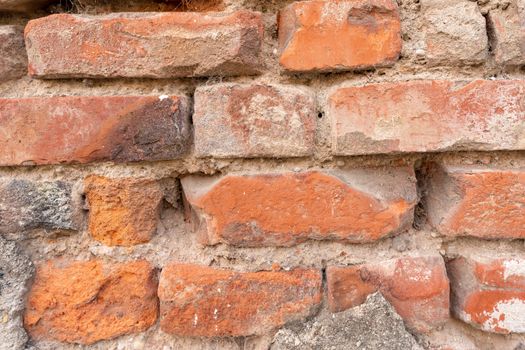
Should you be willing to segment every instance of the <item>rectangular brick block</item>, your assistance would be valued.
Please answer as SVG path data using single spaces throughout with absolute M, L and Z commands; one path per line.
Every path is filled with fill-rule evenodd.
M 198 87 L 195 93 L 195 102 L 193 119 L 195 132 L 195 152 L 198 157 L 288 157 L 307 156 L 313 154 L 317 112 L 314 94 L 310 91 L 299 87 L 274 85 L 260 85 L 218 84 L 220 85 Z
M 25 12 L 37 9 L 42 7 L 52 2 L 52 0 L 0 0 L 0 11 L 15 12 Z
M 186 154 L 190 146 L 190 121 L 185 98 L 161 96 L 93 96 L 91 97 L 51 97 L 8 99 L 0 99 L 0 148 L 4 151 L 0 152 L 0 165 L 52 164 L 65 163 L 86 163 L 96 161 L 152 161 L 178 158 Z
M 311 171 L 299 173 L 291 172 L 248 174 L 233 174 L 217 177 L 188 176 L 181 179 L 184 194 L 192 213 L 192 220 L 202 242 L 206 244 L 225 243 L 238 246 L 289 246 L 308 240 L 339 240 L 356 243 L 371 242 L 399 232 L 410 226 L 413 220 L 413 209 L 417 199 L 414 174 L 412 168 L 401 168 Z
M 73 183 L 65 181 L 33 181 L 25 179 L 7 178 L 2 178 L 0 181 L 0 233 L 10 233 L 41 228 L 48 230 L 78 230 L 80 226 L 80 220 L 79 205 L 75 199 L 72 192 Z
M 287 272 L 254 272 L 244 273 L 212 268 L 204 266 L 171 263 L 162 270 L 159 285 L 159 294 L 161 314 L 161 328 L 164 332 L 184 336 L 214 337 L 262 335 L 289 322 L 304 320 L 314 312 L 322 301 L 322 279 L 321 272 L 316 270 L 298 269 Z
M 50 16 L 30 21 L 27 26 L 25 33 L 29 62 L 29 72 L 33 77 L 48 78 L 95 77 L 99 78 L 132 77 L 165 78 L 219 75 L 224 76 L 257 73 L 260 64 L 259 59 L 263 33 L 261 14 L 242 10 L 230 14 L 222 13 L 208 13 L 204 14 L 175 12 L 157 13 L 126 13 L 97 16 L 88 16 L 64 14 Z
M 508 239 L 525 238 L 525 169 L 520 168 L 512 169 L 502 169 L 491 167 L 452 165 L 454 164 L 435 164 L 429 171 L 426 203 L 428 220 L 442 235 L 453 236 L 471 236 L 492 239 Z
M 517 0 L 504 10 L 499 8 L 494 9 L 490 11 L 487 20 L 490 29 L 491 47 L 497 63 L 507 65 L 520 65 L 525 64 L 525 1 L 521 0 Z
M 393 306 L 409 328 L 417 332 L 428 332 L 444 324 L 449 319 L 449 284 L 443 260 L 440 256 L 429 256 L 427 257 L 406 257 L 375 263 L 370 263 L 345 267 L 331 266 L 327 267 L 327 287 L 329 308 L 333 312 L 339 312 L 361 304 L 366 300 L 367 296 L 379 290 L 383 295 Z
M 84 190 L 89 206 L 89 231 L 92 237 L 96 240 L 110 246 L 130 246 L 148 242 L 156 232 L 163 195 L 160 184 L 157 180 L 142 178 L 111 178 L 94 175 L 90 175 L 84 181 Z
M 23 27 L 12 25 L 0 25 L 0 82 L 9 80 L 19 78 L 27 74 L 27 58 L 23 36 Z
M 461 256 L 447 263 L 451 283 L 452 311 L 457 318 L 475 327 L 488 332 L 507 334 L 512 333 L 525 333 L 525 259 L 516 257 L 501 258 L 481 256 Z
M 97 260 L 83 262 L 77 261 L 55 260 L 44 263 L 38 267 L 34 283 L 28 297 L 24 320 L 25 328 L 34 340 L 55 340 L 68 343 L 91 344 L 100 340 L 111 339 L 122 335 L 144 331 L 155 323 L 158 315 L 158 300 L 156 294 L 157 284 L 154 270 L 148 262 L 142 260 L 124 263 L 107 263 Z
M 321 72 L 363 69 L 380 66 L 388 66 L 394 64 L 399 57 L 402 45 L 400 20 L 396 2 L 389 0 L 340 0 L 332 1 L 315 0 L 294 2 L 280 11 L 278 20 L 279 30 L 280 63 L 283 68 L 289 71 L 302 72 Z
M 458 150 L 518 150 L 525 149 L 525 138 L 522 131 L 525 127 L 525 80 L 499 80 L 493 81 L 479 80 L 463 85 L 448 81 L 417 81 L 375 84 L 357 87 L 338 88 L 332 91 L 328 99 L 328 114 L 331 119 L 332 129 L 333 152 L 337 155 L 353 155 L 410 152 L 428 152 Z
M 485 20 L 478 7 L 477 3 L 466 0 L 422 0 L 421 5 L 425 46 L 425 52 L 428 66 L 443 65 L 479 64 L 484 62 L 488 57 L 488 40 Z

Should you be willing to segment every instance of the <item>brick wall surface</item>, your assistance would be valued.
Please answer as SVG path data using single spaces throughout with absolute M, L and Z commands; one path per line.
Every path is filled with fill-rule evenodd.
M 0 0 L 0 350 L 202 349 L 241 350 L 334 349 L 525 350 L 525 0 L 217 0 Z

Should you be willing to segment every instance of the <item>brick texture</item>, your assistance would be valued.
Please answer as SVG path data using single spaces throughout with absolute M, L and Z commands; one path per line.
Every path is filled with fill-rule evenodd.
M 495 59 L 498 64 L 511 65 L 520 65 L 525 64 L 525 1 L 521 0 L 517 0 L 504 10 L 500 9 L 494 9 L 489 12 L 488 21 L 492 41 L 491 45 L 494 53 Z
M 400 33 L 400 21 L 396 2 L 389 0 L 354 1 L 348 0 L 326 1 L 313 0 L 296 2 L 289 5 L 280 12 L 278 21 L 279 29 L 280 65 L 286 70 L 297 72 L 319 72 L 352 70 L 391 65 L 398 59 L 402 44 Z
M 173 263 L 163 269 L 159 284 L 159 293 L 161 313 L 161 327 L 164 332 L 177 335 L 210 337 L 225 336 L 246 336 L 265 333 L 288 322 L 305 319 L 315 311 L 322 300 L 321 271 L 298 269 L 287 272 L 260 272 L 242 273 L 196 265 L 180 264 Z
M 189 118 L 184 98 L 177 97 L 133 96 L 117 96 L 111 97 L 101 96 L 99 97 L 52 97 L 9 99 L 0 99 L 0 147 L 7 151 L 0 153 L 0 165 L 48 164 L 69 163 L 86 163 L 96 161 L 135 161 L 173 159 L 184 155 L 189 148 L 190 129 Z
M 308 90 L 295 87 L 282 86 L 225 84 L 211 86 L 199 87 L 195 93 L 195 109 L 193 117 L 195 133 L 195 152 L 198 157 L 291 157 L 312 155 L 314 150 L 314 141 L 317 115 L 314 94 Z
M 335 170 L 331 172 L 314 171 L 299 173 L 279 173 L 244 175 L 232 175 L 206 178 L 195 176 L 186 177 L 181 180 L 185 196 L 192 210 L 195 227 L 199 233 L 202 241 L 208 244 L 225 243 L 241 246 L 290 246 L 310 239 L 321 240 L 340 240 L 357 243 L 374 241 L 401 231 L 411 225 L 416 197 L 413 171 L 408 168 L 394 168 L 389 170 L 375 169 Z
M 130 178 L 114 179 L 93 175 L 86 178 L 84 182 L 84 189 L 89 205 L 89 230 L 92 237 L 98 241 L 110 246 L 129 246 L 148 242 L 156 231 L 163 194 L 159 183 L 154 180 Z
M 71 343 L 90 344 L 100 340 L 113 338 L 121 335 L 144 331 L 155 323 L 158 315 L 158 301 L 156 295 L 156 284 L 154 270 L 148 262 L 142 261 L 123 263 L 106 263 L 96 260 L 82 262 L 55 260 L 40 265 L 37 270 L 35 281 L 29 293 L 25 315 L 25 327 L 33 339 L 57 340 Z
M 223 76 L 256 73 L 259 66 L 259 55 L 262 39 L 262 21 L 259 14 L 247 11 L 239 11 L 231 14 L 213 13 L 206 14 L 190 13 L 174 13 L 114 14 L 102 16 L 88 16 L 63 14 L 50 16 L 30 21 L 25 30 L 26 43 L 29 60 L 29 73 L 38 78 L 92 77 L 104 78 L 119 77 L 139 77 L 162 78 L 218 75 Z
M 416 81 L 397 83 L 369 84 L 365 86 L 334 89 L 328 98 L 328 110 L 332 125 L 333 152 L 338 155 L 351 155 L 381 153 L 420 152 L 463 150 L 517 150 L 525 148 L 525 140 L 521 131 L 525 126 L 525 107 L 523 103 L 525 84 L 522 80 L 492 81 L 479 80 L 463 85 L 447 81 Z
M 0 82 L 19 78 L 27 74 L 27 58 L 23 36 L 23 27 L 14 25 L 0 25 Z
M 331 266 L 327 268 L 327 288 L 329 309 L 333 312 L 339 312 L 361 304 L 365 301 L 367 296 L 379 290 L 392 305 L 404 320 L 407 326 L 418 332 L 428 332 L 444 324 L 449 316 L 449 284 L 443 259 L 439 257 L 408 257 L 385 261 L 378 263 L 370 263 L 345 267 Z
M 511 332 L 518 333 L 525 333 L 525 260 L 521 258 L 458 257 L 447 264 L 448 269 L 451 280 L 452 292 L 452 311 L 457 318 L 485 331 L 506 334 Z
M 520 168 L 512 169 L 501 169 L 490 167 L 443 164 L 433 166 L 429 175 L 429 183 L 426 202 L 429 222 L 441 233 L 448 236 L 467 236 L 494 239 L 512 239 L 525 237 L 525 170 Z

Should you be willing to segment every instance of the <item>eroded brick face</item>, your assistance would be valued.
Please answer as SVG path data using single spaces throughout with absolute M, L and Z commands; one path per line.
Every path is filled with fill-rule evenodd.
M 111 339 L 122 335 L 144 331 L 155 323 L 158 313 L 157 286 L 155 273 L 151 265 L 144 260 L 125 263 L 107 263 L 97 260 L 83 262 L 60 260 L 52 260 L 38 266 L 35 279 L 28 297 L 24 320 L 26 329 L 33 339 L 54 340 L 71 343 L 91 344 L 100 340 Z
M 303 320 L 314 312 L 321 302 L 322 293 L 321 272 L 316 270 L 298 269 L 287 272 L 255 272 L 243 273 L 195 265 L 172 263 L 165 267 L 161 274 L 159 285 L 159 294 L 161 309 L 161 327 L 164 332 L 177 335 L 210 337 L 227 336 L 246 336 L 263 334 L 292 321 Z
M 14 79 L 22 77 L 27 74 L 27 57 L 23 37 L 23 27 L 15 25 L 0 25 L 0 82 Z
M 366 169 L 327 171 L 314 171 L 299 173 L 288 172 L 264 174 L 229 175 L 222 177 L 208 177 L 190 176 L 182 179 L 182 185 L 185 196 L 193 213 L 193 217 L 202 241 L 208 244 L 225 243 L 241 246 L 290 246 L 310 239 L 319 240 L 338 240 L 357 243 L 371 242 L 399 232 L 411 225 L 416 197 L 413 171 L 407 168 L 394 168 L 386 171 L 379 169 Z
M 490 26 L 490 35 L 492 39 L 492 49 L 497 63 L 507 65 L 518 65 L 525 64 L 525 2 L 522 0 L 517 0 L 512 2 L 505 10 L 497 8 L 490 11 L 488 17 L 488 23 Z
M 317 114 L 314 94 L 309 89 L 290 86 L 276 85 L 260 85 L 220 84 L 220 85 L 200 87 L 195 91 L 195 109 L 193 117 L 195 133 L 195 148 L 197 157 L 291 157 L 308 156 L 313 154 Z
M 0 153 L 0 165 L 20 165 L 74 163 L 86 163 L 96 161 L 114 161 L 118 162 L 171 159 L 185 155 L 190 145 L 190 132 L 189 117 L 184 98 L 177 97 L 137 96 L 107 96 L 85 97 L 43 97 L 12 99 L 0 99 L 0 147 L 7 151 Z
M 367 296 L 379 290 L 404 320 L 407 326 L 418 332 L 428 332 L 444 324 L 449 316 L 449 284 L 443 259 L 439 257 L 408 257 L 385 261 L 378 263 L 369 263 L 347 267 L 331 266 L 327 268 L 328 305 L 332 312 L 339 312 L 361 304 L 365 301 Z
M 525 260 L 518 258 L 465 257 L 461 256 L 448 263 L 448 269 L 451 280 L 452 292 L 452 311 L 457 318 L 485 331 L 505 334 L 512 333 L 525 333 Z
M 525 146 L 525 140 L 521 131 L 525 124 L 525 108 L 524 102 L 525 84 L 522 80 L 494 81 L 477 80 L 464 85 L 446 81 L 416 81 L 396 83 L 370 84 L 364 86 L 335 89 L 328 97 L 328 111 L 332 126 L 333 152 L 338 155 L 355 155 L 385 153 L 450 151 L 459 150 L 519 150 Z
M 84 179 L 84 189 L 89 205 L 89 230 L 92 237 L 98 241 L 110 246 L 129 246 L 148 242 L 156 232 L 163 195 L 160 185 L 157 181 L 150 179 L 123 178 L 115 179 L 93 175 Z
M 280 11 L 278 20 L 279 30 L 280 63 L 283 68 L 289 71 L 310 72 L 319 72 L 352 70 L 391 65 L 398 59 L 402 45 L 400 20 L 396 3 L 390 0 L 354 1 L 347 0 L 327 1 L 306 1 L 294 2 Z
M 136 77 L 165 78 L 218 75 L 222 76 L 248 74 L 255 74 L 259 67 L 259 55 L 263 32 L 262 22 L 260 14 L 248 11 L 239 11 L 231 14 L 219 13 L 200 14 L 196 13 L 146 13 L 114 14 L 102 16 L 89 16 L 62 14 L 50 16 L 30 21 L 25 30 L 25 35 L 29 61 L 29 71 L 32 76 L 41 78 L 88 77 L 106 78 L 117 77 Z
M 441 233 L 448 236 L 467 236 L 491 239 L 509 239 L 525 237 L 525 170 L 518 168 L 497 168 L 478 166 L 458 166 L 445 163 L 433 166 L 431 171 L 427 198 L 428 218 L 431 224 Z

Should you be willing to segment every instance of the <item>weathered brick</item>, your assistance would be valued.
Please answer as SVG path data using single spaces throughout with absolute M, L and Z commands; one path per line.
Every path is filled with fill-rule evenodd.
M 520 168 L 512 169 L 488 167 L 456 165 L 445 164 L 431 166 L 428 176 L 428 185 L 426 203 L 428 220 L 442 235 L 453 236 L 472 236 L 491 239 L 513 238 L 525 238 L 525 170 Z
M 193 118 L 195 133 L 195 152 L 198 157 L 284 157 L 307 156 L 313 154 L 317 112 L 314 95 L 308 90 L 291 86 L 263 85 L 218 84 L 220 85 L 199 87 L 195 93 L 195 110 Z
M 440 256 L 435 257 L 412 257 L 400 258 L 381 262 L 345 267 L 331 266 L 327 268 L 328 303 L 331 312 L 339 312 L 361 304 L 366 300 L 367 296 L 379 290 L 392 305 L 403 319 L 409 328 L 418 332 L 427 332 L 445 323 L 449 316 L 449 284 L 443 260 Z
M 328 102 L 328 112 L 332 125 L 333 152 L 337 155 L 349 155 L 404 152 L 421 152 L 459 150 L 519 150 L 525 148 L 525 139 L 521 130 L 525 127 L 525 106 L 523 98 L 525 91 L 525 82 L 521 80 L 499 80 L 495 81 L 479 80 L 462 85 L 447 81 L 412 81 L 408 82 L 375 84 L 357 87 L 338 88 L 329 95 Z
M 24 179 L 8 178 L 2 178 L 0 181 L 0 233 L 12 233 L 40 228 L 51 230 L 76 230 L 80 227 L 79 220 L 79 213 L 72 194 L 72 183 L 65 181 L 33 181 Z
M 185 98 L 176 97 L 134 96 L 94 96 L 92 97 L 49 97 L 10 99 L 0 99 L 0 147 L 3 151 L 0 155 L 0 165 L 82 163 L 97 161 L 127 161 L 160 160 L 178 158 L 186 153 L 189 148 L 190 134 L 189 116 L 186 106 Z
M 88 77 L 108 78 L 115 77 L 138 77 L 163 78 L 220 75 L 224 76 L 256 73 L 260 64 L 259 60 L 263 31 L 263 26 L 260 14 L 248 11 L 238 11 L 231 14 L 221 13 L 210 13 L 204 14 L 175 12 L 131 14 L 114 14 L 99 16 L 88 16 L 63 14 L 50 16 L 30 21 L 26 27 L 25 35 L 29 61 L 29 71 L 32 76 L 43 78 Z
M 84 180 L 84 189 L 89 205 L 89 232 L 94 239 L 110 246 L 118 245 L 123 246 L 129 246 L 148 242 L 156 231 L 163 194 L 158 182 L 150 179 L 130 178 L 113 179 L 101 176 L 91 175 Z
M 482 63 L 488 58 L 488 40 L 485 19 L 482 15 L 476 2 L 465 0 L 426 0 L 421 3 L 426 56 L 429 65 L 444 65 L 477 64 Z
M 203 244 L 225 243 L 240 246 L 290 246 L 310 239 L 321 240 L 341 240 L 349 242 L 371 242 L 401 231 L 412 223 L 416 194 L 413 170 L 405 167 L 385 169 L 376 168 L 364 169 L 275 173 L 253 174 L 232 174 L 220 177 L 187 176 L 181 180 L 185 196 L 192 210 L 194 224 Z
M 314 0 L 295 2 L 284 8 L 279 14 L 278 22 L 279 26 L 280 63 L 285 70 L 301 72 L 316 71 L 324 72 L 363 69 L 379 66 L 390 66 L 398 59 L 401 50 L 402 42 L 400 34 L 400 21 L 396 2 L 389 0 L 344 0 L 330 1 Z
M 485 331 L 506 334 L 511 333 L 525 333 L 525 260 L 521 258 L 503 258 L 472 256 L 467 257 L 461 256 L 447 263 L 451 284 L 452 311 L 457 318 Z
M 161 327 L 164 332 L 185 336 L 203 336 L 207 337 L 230 336 L 244 336 L 264 334 L 289 322 L 302 320 L 311 315 L 322 302 L 322 279 L 320 271 L 315 270 L 297 269 L 287 272 L 260 272 L 242 273 L 196 265 L 178 264 L 174 263 L 165 267 L 162 271 L 159 284 L 159 294 L 161 313 Z
M 148 262 L 142 260 L 124 263 L 107 263 L 97 260 L 82 262 L 77 261 L 53 260 L 42 264 L 37 269 L 36 278 L 28 297 L 25 318 L 25 326 L 32 338 L 38 340 L 56 340 L 69 343 L 90 344 L 100 340 L 111 339 L 122 335 L 144 331 L 154 324 L 158 315 L 158 300 L 156 294 L 157 285 L 154 270 Z
M 496 62 L 500 64 L 511 65 L 520 65 L 525 64 L 525 1 L 521 0 L 517 0 L 504 10 L 497 8 L 490 11 L 487 20 L 490 30 L 491 44 L 492 52 L 494 53 Z
M 0 25 L 0 82 L 3 81 L 19 78 L 27 74 L 27 58 L 23 36 L 23 27 L 12 25 Z
M 25 12 L 30 10 L 34 10 L 42 7 L 53 1 L 51 0 L 0 0 L 0 11 L 19 12 Z

